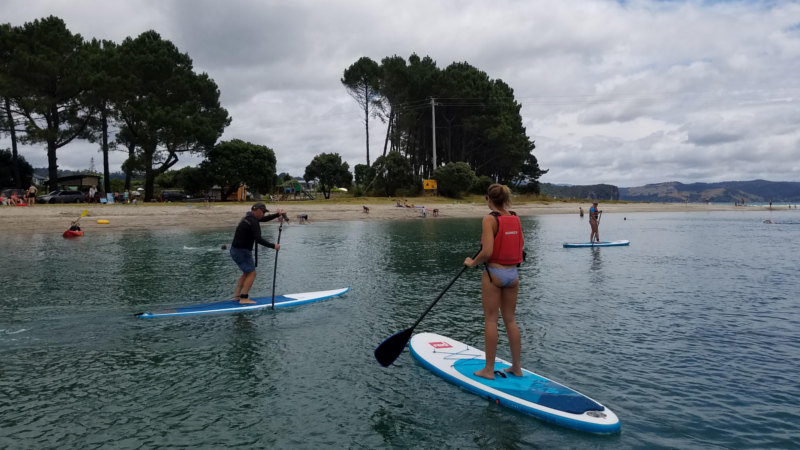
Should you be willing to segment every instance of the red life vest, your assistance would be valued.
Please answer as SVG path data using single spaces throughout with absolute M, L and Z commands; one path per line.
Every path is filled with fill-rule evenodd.
M 502 215 L 496 212 L 490 213 L 495 217 L 498 222 L 498 229 L 495 235 L 493 250 L 492 255 L 488 262 L 504 265 L 513 265 L 520 264 L 523 260 L 523 250 L 524 240 L 521 228 L 521 223 L 518 216 L 513 212 L 509 215 Z

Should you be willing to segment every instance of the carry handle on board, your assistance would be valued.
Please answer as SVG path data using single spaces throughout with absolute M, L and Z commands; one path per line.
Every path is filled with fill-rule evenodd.
M 374 351 L 374 355 L 377 360 L 383 367 L 387 367 L 392 364 L 403 351 L 411 337 L 414 329 L 434 306 L 443 296 L 466 269 L 468 267 L 464 265 L 458 273 L 442 291 L 411 327 L 395 334 L 384 340 Z M 472 258 L 474 259 L 480 252 L 480 248 Z

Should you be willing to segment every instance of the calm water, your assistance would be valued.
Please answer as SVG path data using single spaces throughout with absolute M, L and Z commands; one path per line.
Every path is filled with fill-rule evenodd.
M 0 238 L 0 448 L 152 448 L 156 447 L 393 448 L 797 448 L 799 432 L 800 303 L 797 292 L 800 257 L 800 215 L 799 211 L 605 214 L 600 227 L 603 240 L 631 239 L 630 248 L 562 249 L 563 241 L 589 240 L 588 221 L 572 214 L 524 218 L 529 261 L 520 269 L 523 283 L 517 315 L 523 335 L 523 366 L 588 394 L 613 409 L 622 421 L 621 434 L 599 437 L 551 425 L 495 405 L 451 385 L 415 363 L 407 351 L 387 370 L 375 363 L 371 352 L 384 338 L 411 325 L 460 268 L 461 261 L 476 250 L 481 219 L 317 223 L 284 227 L 278 264 L 277 294 L 352 287 L 345 297 L 289 309 L 250 314 L 144 320 L 133 317 L 135 312 L 229 297 L 238 274 L 222 244 L 230 241 L 231 231 L 94 234 L 68 241 L 55 234 Z M 478 270 L 468 270 L 418 327 L 483 347 Z M 274 251 L 261 252 L 255 295 L 271 292 Z M 504 335 L 497 356 L 509 358 Z M 276 225 L 267 224 L 265 234 L 277 235 Z

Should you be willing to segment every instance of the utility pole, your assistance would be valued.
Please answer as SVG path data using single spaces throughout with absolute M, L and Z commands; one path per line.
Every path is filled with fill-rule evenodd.
M 431 97 L 432 119 L 432 144 L 433 156 L 432 160 L 433 164 L 432 167 L 431 178 L 433 175 L 433 171 L 437 168 L 436 163 L 437 159 L 436 154 L 436 132 L 435 109 L 435 99 Z

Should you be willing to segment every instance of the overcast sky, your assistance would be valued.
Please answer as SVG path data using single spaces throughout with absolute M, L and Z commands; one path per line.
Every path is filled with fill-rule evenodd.
M 321 1 L 317 0 L 3 0 L 0 4 L 0 22 L 17 25 L 53 14 L 63 19 L 74 34 L 118 42 L 152 28 L 192 58 L 197 72 L 207 72 L 221 89 L 221 102 L 233 119 L 221 139 L 241 139 L 275 149 L 279 171 L 300 177 L 315 154 L 337 152 L 353 167 L 366 162 L 364 128 L 360 111 L 340 82 L 344 70 L 363 55 L 378 62 L 386 56 L 430 56 L 442 70 L 452 63 L 464 61 L 513 87 L 528 135 L 537 144 L 534 152 L 542 169 L 549 169 L 542 182 L 578 184 L 608 183 L 623 187 L 668 181 L 701 182 L 744 180 L 800 181 L 800 1 L 682 1 L 392 0 Z M 103 163 L 96 145 L 78 141 L 58 151 L 59 168 L 88 170 L 92 156 L 98 169 Z M 376 120 L 370 130 L 371 162 L 382 153 L 385 125 Z M 47 167 L 44 148 L 22 147 L 21 154 L 35 167 Z M 114 152 L 111 171 L 118 170 L 126 154 Z M 199 159 L 182 156 L 176 168 L 197 164 Z

